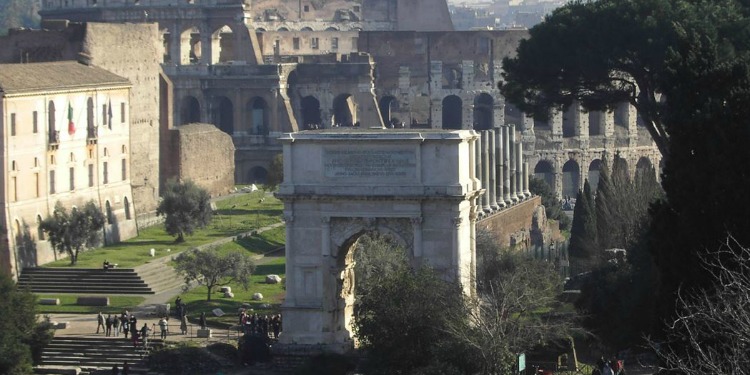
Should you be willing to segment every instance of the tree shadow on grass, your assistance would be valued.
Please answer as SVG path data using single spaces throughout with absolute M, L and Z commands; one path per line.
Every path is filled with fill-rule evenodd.
M 264 275 L 277 274 L 275 275 L 285 274 L 285 264 L 266 264 L 262 265 L 258 265 L 256 268 L 255 273 L 257 275 Z
M 280 209 L 260 209 L 230 208 L 225 209 L 220 209 L 216 211 L 217 215 L 228 216 L 256 215 L 267 216 L 277 216 L 283 211 Z

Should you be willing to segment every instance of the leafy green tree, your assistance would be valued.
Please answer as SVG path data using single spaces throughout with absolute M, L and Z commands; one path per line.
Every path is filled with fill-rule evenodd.
M 0 316 L 4 317 L 0 321 L 0 373 L 11 375 L 32 374 L 32 364 L 40 359 L 41 351 L 52 339 L 49 322 L 44 321 L 38 322 L 35 314 L 36 306 L 36 298 L 28 291 L 19 290 L 14 281 L 5 272 L 0 272 L 0 301 Z
M 520 43 L 515 57 L 504 59 L 503 64 L 505 83 L 501 85 L 502 94 L 524 112 L 546 117 L 552 107 L 566 108 L 576 101 L 589 110 L 612 110 L 623 102 L 628 102 L 636 108 L 650 134 L 663 155 L 667 155 L 669 135 L 663 122 L 660 94 L 664 88 L 664 74 L 668 68 L 666 62 L 670 48 L 676 44 L 687 16 L 683 9 L 687 1 L 655 0 L 600 0 L 596 1 L 573 1 L 555 10 L 542 22 L 529 31 L 529 38 Z
M 211 208 L 209 193 L 204 189 L 199 187 L 192 181 L 179 182 L 174 180 L 170 180 L 166 184 L 162 198 L 157 209 L 157 215 L 165 215 L 165 229 L 168 234 L 176 237 L 176 243 L 184 242 L 184 235 L 192 235 L 195 229 L 202 228 L 209 224 L 212 218 L 213 212 Z
M 548 184 L 543 180 L 531 177 L 529 183 L 529 188 L 530 192 L 541 197 L 543 207 L 544 205 L 547 217 L 558 221 L 560 230 L 565 230 L 569 229 L 571 222 L 570 218 L 565 213 L 562 208 L 562 206 L 556 194 Z
M 204 250 L 194 249 L 179 254 L 175 259 L 175 269 L 184 276 L 187 289 L 193 281 L 207 288 L 207 301 L 211 301 L 211 296 L 214 288 L 234 283 L 238 283 L 246 289 L 249 287 L 250 278 L 255 269 L 255 265 L 251 257 L 245 253 L 239 252 L 231 252 L 223 255 L 215 248 L 210 247 Z
M 266 182 L 263 186 L 264 190 L 275 191 L 279 185 L 283 182 L 283 154 L 276 154 L 270 164 Z
M 571 234 L 569 248 L 569 253 L 574 262 L 584 263 L 582 268 L 587 268 L 598 256 L 598 247 L 595 204 L 588 179 L 584 181 L 584 189 L 578 192 L 571 229 Z
M 52 215 L 46 218 L 40 223 L 40 227 L 48 236 L 48 238 L 52 245 L 58 252 L 68 254 L 72 265 L 76 264 L 79 252 L 98 245 L 101 243 L 102 235 L 100 231 L 104 228 L 105 217 L 93 201 L 88 201 L 82 209 L 73 208 L 70 212 L 59 202 L 56 203 L 55 208 Z

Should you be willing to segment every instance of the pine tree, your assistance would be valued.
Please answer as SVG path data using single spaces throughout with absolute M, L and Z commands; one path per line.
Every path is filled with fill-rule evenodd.
M 596 214 L 594 200 L 588 180 L 586 178 L 583 191 L 579 190 L 576 201 L 569 248 L 570 255 L 574 262 L 583 269 L 588 269 L 596 259 L 598 246 L 597 241 Z

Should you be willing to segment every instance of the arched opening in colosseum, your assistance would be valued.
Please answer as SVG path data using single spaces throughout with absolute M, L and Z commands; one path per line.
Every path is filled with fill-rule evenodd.
M 212 108 L 212 117 L 213 124 L 226 133 L 230 135 L 234 135 L 234 106 L 231 100 L 224 96 L 219 96 L 214 98 Z
M 595 192 L 598 186 L 602 164 L 602 161 L 599 159 L 595 159 L 589 164 L 588 175 L 588 179 L 591 190 Z
M 572 137 L 576 135 L 576 123 L 578 116 L 579 107 L 575 102 L 567 108 L 565 110 L 562 117 L 562 127 L 563 137 Z
M 494 102 L 492 97 L 488 93 L 483 93 L 475 97 L 474 101 L 473 128 L 476 130 L 491 130 L 494 126 L 494 121 L 493 108 Z
M 322 126 L 322 120 L 321 115 L 320 102 L 315 97 L 311 96 L 307 96 L 301 99 L 301 111 L 302 117 L 303 129 L 309 129 L 313 128 L 317 126 Z
M 212 45 L 211 48 L 211 63 L 213 64 L 226 62 L 236 60 L 235 55 L 235 36 L 230 26 L 224 25 L 212 33 L 211 40 Z
M 627 102 L 623 102 L 618 104 L 614 110 L 613 118 L 614 116 L 615 133 L 621 136 L 627 135 L 630 119 L 631 114 L 630 111 L 630 104 Z
M 357 121 L 356 115 L 357 105 L 352 95 L 348 94 L 341 94 L 336 97 L 333 102 L 333 109 L 332 124 L 339 126 L 345 126 L 349 127 L 354 125 Z
M 570 158 L 563 166 L 562 173 L 562 193 L 564 197 L 576 198 L 579 188 L 580 174 L 580 168 L 578 163 L 574 160 Z
M 180 124 L 182 125 L 192 123 L 200 122 L 200 114 L 201 110 L 199 100 L 192 96 L 186 96 L 182 98 L 180 106 Z
M 311 27 L 307 26 L 300 29 L 300 31 L 306 32 L 310 32 L 314 30 Z
M 553 165 L 550 161 L 544 160 L 540 160 L 536 165 L 534 171 L 534 177 L 543 181 L 550 187 L 553 191 L 556 190 L 555 181 L 555 173 Z
M 623 175 L 627 177 L 628 179 L 630 178 L 629 167 L 627 161 L 622 157 L 616 157 L 614 160 L 612 170 L 612 175 L 614 176 L 616 171 L 622 171 Z
M 647 173 L 654 173 L 655 175 L 655 171 L 652 163 L 650 159 L 649 158 L 644 156 L 644 157 L 639 158 L 639 159 L 636 165 L 636 177 L 645 175 Z
M 534 124 L 534 129 L 545 130 L 550 130 L 550 124 L 552 120 L 551 114 L 552 115 L 551 111 L 548 111 L 546 117 L 539 115 L 534 116 L 533 118 Z
M 162 36 L 163 52 L 163 62 L 168 63 L 172 62 L 172 58 L 171 54 L 172 48 L 172 34 L 168 28 L 160 29 Z
M 354 340 L 353 327 L 357 296 L 361 294 L 361 286 L 370 279 L 382 276 L 382 274 L 373 272 L 373 268 L 377 270 L 386 270 L 395 269 L 412 260 L 405 253 L 406 243 L 401 237 L 383 227 L 377 227 L 372 229 L 363 229 L 359 232 L 354 234 L 341 245 L 337 253 L 335 274 L 336 290 L 336 303 L 332 311 L 334 324 L 332 328 L 335 332 L 343 335 L 349 339 Z
M 254 135 L 263 135 L 268 134 L 269 128 L 268 126 L 269 122 L 269 109 L 265 100 L 260 97 L 253 97 L 246 104 L 245 112 L 246 118 L 246 124 L 250 126 L 250 132 Z
M 289 32 L 290 30 L 286 27 L 281 27 L 277 29 L 277 31 L 282 32 Z
M 462 101 L 457 95 L 449 95 L 444 98 L 442 102 L 442 125 L 443 129 L 462 129 L 462 120 L 463 116 L 462 109 Z
M 395 126 L 406 119 L 399 118 L 395 117 L 394 109 L 398 109 L 398 103 L 397 99 L 393 96 L 388 95 L 382 97 L 379 102 L 379 108 L 381 116 L 383 122 L 386 127 L 390 127 L 391 125 Z
M 504 120 L 506 125 L 513 124 L 519 126 L 523 123 L 523 114 L 518 107 L 507 101 L 506 100 L 504 110 Z
M 588 113 L 589 125 L 589 136 L 595 136 L 604 135 L 605 123 L 605 113 L 601 111 L 591 111 Z
M 202 56 L 201 33 L 199 29 L 195 27 L 191 27 L 182 32 L 180 38 L 180 49 L 181 53 L 180 60 L 181 65 L 195 64 L 201 61 Z
M 259 166 L 254 166 L 249 172 L 249 181 L 253 183 L 257 183 L 264 184 L 267 182 L 268 171 L 264 168 Z

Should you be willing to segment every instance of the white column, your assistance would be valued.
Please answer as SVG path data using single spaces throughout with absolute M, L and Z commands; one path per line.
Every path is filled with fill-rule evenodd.
M 490 180 L 488 185 L 490 204 L 492 210 L 497 210 L 500 208 L 497 201 L 497 194 L 496 189 L 497 183 L 496 152 L 496 139 L 494 130 L 488 130 L 489 156 L 489 162 L 487 166 L 489 170 L 490 174 Z
M 503 167 L 503 136 L 502 138 L 503 130 L 499 127 L 495 127 L 495 152 L 496 158 L 494 167 L 495 167 L 497 175 L 496 180 L 496 193 L 498 206 L 502 208 L 507 207 L 503 197 L 503 186 L 504 182 Z
M 528 162 L 524 161 L 523 164 L 523 192 L 526 197 L 527 198 L 531 197 L 531 194 L 529 190 L 529 166 Z
M 503 151 L 503 171 L 504 177 L 503 188 L 504 200 L 507 206 L 513 204 L 510 193 L 510 175 L 511 177 L 510 168 L 510 126 L 502 126 L 503 135 Z
M 325 257 L 330 256 L 330 249 L 331 245 L 330 240 L 330 216 L 321 216 L 321 255 Z
M 523 191 L 523 162 L 522 164 L 523 156 L 522 152 L 523 148 L 523 144 L 520 140 L 517 144 L 516 151 L 516 193 L 520 201 L 521 200 L 525 199 L 525 195 Z
M 286 246 L 285 250 L 286 262 L 286 280 L 287 292 L 285 298 L 284 305 L 290 306 L 294 306 L 295 304 L 296 293 L 295 282 L 296 263 L 294 253 L 295 251 L 292 240 L 294 215 L 288 213 L 284 213 L 283 218 L 285 225 L 285 230 Z
M 482 177 L 483 185 L 486 189 L 482 199 L 483 207 L 484 212 L 491 212 L 490 199 L 489 193 L 490 191 L 489 186 L 490 182 L 489 163 L 489 142 L 489 131 L 481 131 L 482 137 L 481 136 L 482 141 Z
M 510 162 L 509 160 L 510 168 L 510 196 L 513 203 L 517 203 L 521 198 L 518 196 L 517 183 L 518 176 L 517 171 L 517 146 L 515 132 L 515 125 L 511 124 L 509 130 Z
M 413 255 L 415 259 L 423 257 L 422 240 L 422 216 L 412 217 L 411 221 L 413 228 Z

